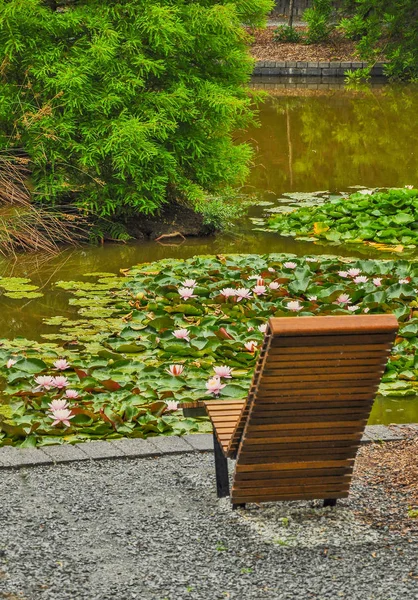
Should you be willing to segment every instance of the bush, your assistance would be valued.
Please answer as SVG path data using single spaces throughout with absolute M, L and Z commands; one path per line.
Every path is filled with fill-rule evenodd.
M 321 42 L 327 39 L 332 29 L 329 23 L 332 12 L 332 4 L 331 0 L 313 0 L 313 7 L 305 10 L 303 14 L 303 18 L 308 24 L 308 34 L 306 39 L 306 43 L 313 44 Z
M 296 43 L 301 41 L 302 37 L 300 33 L 294 28 L 286 25 L 281 25 L 274 30 L 273 40 L 276 42 L 287 42 Z
M 361 59 L 373 62 L 383 50 L 388 62 L 386 69 L 386 74 L 393 79 L 401 79 L 418 80 L 418 3 L 414 0 L 357 0 L 355 4 L 349 3 L 344 7 L 345 15 L 341 21 L 339 27 L 349 38 L 358 40 L 357 48 Z
M 253 99 L 244 86 L 252 72 L 253 62 L 247 51 L 248 37 L 241 25 L 259 26 L 272 5 L 271 0 L 194 0 L 130 0 L 104 3 L 98 0 L 69 0 L 45 3 L 40 0 L 0 0 L 0 59 L 2 79 L 0 86 L 0 145 L 11 151 L 22 149 L 31 161 L 33 197 L 46 205 L 74 204 L 85 212 L 104 217 L 157 212 L 163 203 L 182 199 L 194 204 L 223 186 L 239 183 L 246 177 L 251 148 L 246 144 L 233 144 L 232 131 L 249 126 L 253 119 Z

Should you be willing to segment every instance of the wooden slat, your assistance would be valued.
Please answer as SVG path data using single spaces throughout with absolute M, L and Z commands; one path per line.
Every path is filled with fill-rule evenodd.
M 327 398 L 332 398 L 339 400 L 356 398 L 363 399 L 369 399 L 371 395 L 375 395 L 379 386 L 375 384 L 372 390 L 364 386 L 348 388 L 344 390 L 340 390 L 339 388 L 327 389 L 318 388 L 314 390 L 306 389 L 291 389 L 289 388 L 284 390 L 270 391 L 265 392 L 263 395 L 257 395 L 263 403 L 263 397 L 266 398 L 265 402 L 268 402 L 268 398 L 273 398 L 277 397 L 277 401 L 286 402 L 286 398 L 290 399 L 296 397 L 311 401 L 319 400 Z
M 308 336 L 299 337 L 291 336 L 286 337 L 278 336 L 273 339 L 271 345 L 271 351 L 277 348 L 293 348 L 317 346 L 318 347 L 339 345 L 341 351 L 344 351 L 345 347 L 352 345 L 385 345 L 390 344 L 393 340 L 395 336 L 391 333 L 387 334 L 385 333 L 381 334 L 377 333 L 375 334 L 368 334 L 358 335 L 358 334 L 339 336 L 334 335 Z
M 288 470 L 319 469 L 338 467 L 336 468 L 348 467 L 355 462 L 351 459 L 346 460 L 309 461 L 294 463 L 295 462 L 286 463 L 275 463 L 252 465 L 248 465 L 237 463 L 236 468 L 236 473 L 267 470 L 273 471 L 277 470 L 284 471 Z
M 289 369 L 295 370 L 300 369 L 306 369 L 315 372 L 318 370 L 326 372 L 329 369 L 331 373 L 342 368 L 349 370 L 353 370 L 357 368 L 364 369 L 368 369 L 379 365 L 383 366 L 387 359 L 387 355 L 382 356 L 381 353 L 373 358 L 364 359 L 352 358 L 341 358 L 341 356 L 335 357 L 330 356 L 324 360 L 317 356 L 316 359 L 300 360 L 290 360 L 283 355 L 283 360 L 277 360 L 277 365 L 270 369 L 270 359 L 263 372 L 263 377 L 273 375 L 282 370 Z
M 242 491 L 238 492 L 232 492 L 231 497 L 231 502 L 235 504 L 245 504 L 253 502 L 259 503 L 262 502 L 288 501 L 297 500 L 307 500 L 331 498 L 337 499 L 340 498 L 347 498 L 349 494 L 348 490 L 344 491 L 325 490 L 320 493 L 319 492 L 305 493 L 287 493 L 271 495 L 264 495 L 260 492 L 258 493 L 255 491 L 253 495 L 243 495 Z
M 374 371 L 368 370 L 364 372 L 354 370 L 339 372 L 339 369 L 329 373 L 307 373 L 299 369 L 298 372 L 292 373 L 288 371 L 284 374 L 279 373 L 274 376 L 263 376 L 263 380 L 260 383 L 258 389 L 263 388 L 280 387 L 276 384 L 288 383 L 297 381 L 298 383 L 307 382 L 337 381 L 344 380 L 350 380 L 354 379 L 364 381 L 380 381 L 381 375 L 383 374 L 384 368 Z
M 276 363 L 287 363 L 290 367 L 294 367 L 308 363 L 314 365 L 314 361 L 337 363 L 348 361 L 359 361 L 363 364 L 367 364 L 368 360 L 383 362 L 386 361 L 390 353 L 388 349 L 382 350 L 380 349 L 371 351 L 363 352 L 357 350 L 349 351 L 345 348 L 343 353 L 339 346 L 337 351 L 332 351 L 328 352 L 326 348 L 322 348 L 320 352 L 315 352 L 310 350 L 302 354 L 298 348 L 292 353 L 290 347 L 277 352 L 273 355 L 269 354 L 267 358 L 265 368 L 268 369 L 275 368 Z
M 316 477 L 339 476 L 344 476 L 352 473 L 352 464 L 348 467 L 333 467 L 313 469 L 298 469 L 274 472 L 270 470 L 260 470 L 256 468 L 251 471 L 243 472 L 237 472 L 234 477 L 234 481 L 240 481 L 264 479 L 289 478 L 287 479 Z
M 303 336 L 314 334 L 322 334 L 325 332 L 329 335 L 333 333 L 337 335 L 361 332 L 369 333 L 380 332 L 396 332 L 398 327 L 397 319 L 393 314 L 382 314 L 380 315 L 350 315 L 301 317 L 297 318 L 292 317 L 270 318 L 268 323 L 269 331 L 275 336 L 295 336 L 295 334 Z
M 372 373 L 383 373 L 386 366 L 382 363 L 371 366 L 370 365 L 362 366 L 331 366 L 314 368 L 310 366 L 303 367 L 295 366 L 283 368 L 278 368 L 274 370 L 264 370 L 263 375 L 263 383 L 273 382 L 281 380 L 285 378 L 296 380 L 301 376 L 305 378 L 309 376 L 317 378 L 330 376 L 331 378 L 345 374 L 353 376 L 364 375 Z
M 273 348 L 268 355 L 269 359 L 278 356 L 304 355 L 323 356 L 330 354 L 350 355 L 355 356 L 367 355 L 371 352 L 376 352 L 382 354 L 391 350 L 392 344 L 365 344 L 360 343 L 356 344 L 344 345 L 339 344 L 323 346 L 312 346 L 308 347 L 304 346 L 299 347 Z
M 366 419 L 355 421 L 333 421 L 323 422 L 317 421 L 313 422 L 293 423 L 266 423 L 259 425 L 254 425 L 251 416 L 249 430 L 246 434 L 246 438 L 256 437 L 261 434 L 265 435 L 268 433 L 272 435 L 280 435 L 283 431 L 287 434 L 291 435 L 295 432 L 301 433 L 299 432 L 307 433 L 310 431 L 331 430 L 335 431 L 351 429 L 357 430 L 365 424 Z

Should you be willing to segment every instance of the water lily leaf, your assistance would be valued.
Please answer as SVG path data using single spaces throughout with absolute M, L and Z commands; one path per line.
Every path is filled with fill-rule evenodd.
M 165 307 L 165 311 L 169 313 L 180 313 L 186 315 L 193 316 L 197 316 L 203 313 L 202 309 L 198 308 L 198 307 L 191 304 L 181 304 L 171 307 Z
M 320 235 L 324 233 L 329 230 L 329 226 L 325 223 L 321 222 L 315 222 L 313 227 L 313 231 L 315 234 Z
M 39 373 L 47 369 L 47 364 L 43 361 L 39 359 L 33 358 L 23 358 L 16 362 L 15 368 L 17 368 L 21 371 L 28 373 L 34 374 Z

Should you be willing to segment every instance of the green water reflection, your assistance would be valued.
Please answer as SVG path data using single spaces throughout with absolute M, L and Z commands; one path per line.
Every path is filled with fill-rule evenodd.
M 326 85 L 298 82 L 299 87 L 284 87 L 284 80 L 267 81 L 258 78 L 254 85 L 260 87 L 266 86 L 273 94 L 263 106 L 260 117 L 261 127 L 240 135 L 241 139 L 250 139 L 258 151 L 247 189 L 272 202 L 286 191 L 345 191 L 351 186 L 401 186 L 418 183 L 418 152 L 416 146 L 418 135 L 418 86 L 375 86 L 365 93 L 346 92 L 339 84 L 329 90 L 330 81 Z M 45 294 L 42 298 L 24 301 L 0 298 L 0 337 L 22 336 L 31 339 L 41 339 L 41 334 L 53 330 L 43 324 L 43 318 L 55 315 L 75 316 L 75 307 L 68 305 L 68 294 L 53 287 L 56 280 L 80 279 L 85 272 L 99 271 L 118 272 L 122 268 L 167 257 L 185 258 L 198 254 L 288 252 L 298 254 L 347 254 L 347 248 L 326 247 L 282 237 L 269 233 L 253 231 L 251 221 L 246 219 L 236 227 L 236 234 L 204 238 L 191 238 L 180 244 L 162 244 L 148 242 L 64 250 L 59 256 L 27 255 L 16 260 L 0 260 L 0 275 L 30 276 Z M 418 401 L 414 399 L 379 399 L 374 406 L 370 423 L 418 422 Z M 250 211 L 250 216 L 261 216 L 266 208 L 255 206 Z M 351 250 L 349 256 L 363 256 L 364 252 Z
M 353 185 L 372 187 L 402 187 L 408 184 L 418 185 L 418 84 L 397 86 L 380 84 L 369 87 L 364 91 L 346 91 L 339 82 L 329 89 L 328 83 L 313 90 L 309 82 L 302 88 L 284 87 L 284 83 L 276 79 L 254 79 L 254 87 L 265 89 L 272 94 L 261 111 L 261 128 L 250 130 L 243 138 L 255 140 L 258 151 L 255 168 L 253 168 L 249 183 L 256 189 L 278 195 L 288 191 L 311 191 L 318 190 L 341 191 Z

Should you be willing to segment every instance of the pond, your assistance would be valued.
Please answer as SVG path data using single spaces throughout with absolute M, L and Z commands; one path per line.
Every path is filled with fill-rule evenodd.
M 64 250 L 59 256 L 27 255 L 15 260 L 0 260 L 0 275 L 29 277 L 43 289 L 44 297 L 23 301 L 1 297 L 0 325 L 2 337 L 22 336 L 31 339 L 42 339 L 40 335 L 52 329 L 43 324 L 43 318 L 56 315 L 73 316 L 77 308 L 68 304 L 69 294 L 52 286 L 57 280 L 78 279 L 86 272 L 99 271 L 118 272 L 120 268 L 168 257 L 185 258 L 198 254 L 290 252 L 298 255 L 311 254 L 348 255 L 345 248 L 316 245 L 254 230 L 252 219 L 264 215 L 266 201 L 275 204 L 283 193 L 325 190 L 332 192 L 348 191 L 351 186 L 378 187 L 402 187 L 408 184 L 417 184 L 418 164 L 417 140 L 418 85 L 393 86 L 375 83 L 362 92 L 345 90 L 340 82 L 299 81 L 256 78 L 252 86 L 266 89 L 270 95 L 261 109 L 261 126 L 238 136 L 249 141 L 256 147 L 256 155 L 250 179 L 244 191 L 256 194 L 260 203 L 250 209 L 249 216 L 237 225 L 235 232 L 208 238 L 190 238 L 180 244 L 147 242 Z M 378 398 L 374 407 L 370 423 L 418 422 L 418 403 L 415 398 L 398 400 Z M 358 251 L 350 251 L 350 256 L 365 256 Z M 379 253 L 381 259 L 389 256 Z

